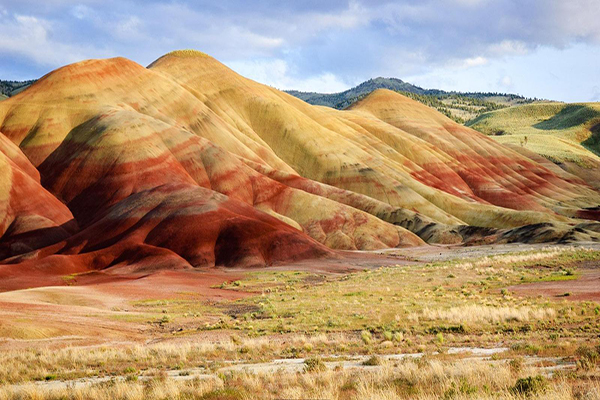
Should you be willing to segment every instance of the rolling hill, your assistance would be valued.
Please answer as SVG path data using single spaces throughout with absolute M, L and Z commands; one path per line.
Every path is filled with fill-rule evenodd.
M 21 81 L 8 81 L 0 80 L 0 100 L 2 100 L 17 94 L 24 90 L 28 87 L 35 82 L 35 80 Z
M 486 112 L 514 105 L 530 103 L 535 100 L 512 94 L 477 92 L 450 92 L 437 89 L 425 89 L 399 79 L 378 77 L 364 82 L 353 88 L 342 92 L 329 94 L 325 93 L 305 92 L 290 90 L 286 92 L 307 102 L 314 105 L 321 105 L 339 109 L 344 109 L 378 89 L 385 89 L 401 93 L 437 110 L 459 123 L 463 123 Z
M 371 250 L 433 243 L 600 240 L 599 193 L 574 174 L 554 170 L 399 93 L 379 88 L 344 111 L 314 106 L 285 93 L 240 76 L 210 56 L 196 51 L 176 51 L 159 58 L 147 68 L 123 58 L 81 61 L 49 73 L 22 92 L 0 103 L 0 279 L 19 285 L 64 284 L 60 276 L 77 273 L 100 273 L 115 276 L 138 276 L 160 270 L 222 267 L 256 267 L 303 259 L 336 256 L 338 250 Z
M 511 146 L 516 150 L 531 157 L 538 156 L 559 166 L 564 170 L 580 177 L 594 187 L 600 188 L 600 117 L 600 103 L 565 104 L 561 103 L 540 103 L 519 106 L 484 114 L 466 124 L 483 133 L 491 136 L 499 142 Z

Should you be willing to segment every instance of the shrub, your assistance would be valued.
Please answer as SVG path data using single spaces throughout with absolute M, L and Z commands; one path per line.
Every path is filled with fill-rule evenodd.
M 523 395 L 528 395 L 538 393 L 544 390 L 547 385 L 547 381 L 542 375 L 538 375 L 533 377 L 531 376 L 524 378 L 518 379 L 515 385 L 511 389 L 512 393 Z
M 382 361 L 380 357 L 376 355 L 373 355 L 368 359 L 363 362 L 362 365 L 367 366 L 374 366 L 381 365 L 382 363 Z
M 444 342 L 444 337 L 442 332 L 438 332 L 436 336 L 436 340 L 439 344 L 443 344 Z
M 393 334 L 393 340 L 397 342 L 401 342 L 404 338 L 404 337 L 403 333 L 399 332 L 397 332 Z
M 361 338 L 365 344 L 369 345 L 372 341 L 372 336 L 370 332 L 366 330 L 362 330 L 364 331 L 361 331 Z
M 461 379 L 458 385 L 454 382 L 452 382 L 452 386 L 447 390 L 445 392 L 443 398 L 446 399 L 452 399 L 461 395 L 461 394 L 466 395 L 471 395 L 477 392 L 477 387 L 472 385 L 465 379 Z
M 600 355 L 597 350 L 590 348 L 586 346 L 580 346 L 576 351 L 576 355 L 578 356 L 577 367 L 583 370 L 590 370 L 594 368 L 600 361 Z
M 316 357 L 311 357 L 313 358 L 309 358 L 305 359 L 305 364 L 304 371 L 307 372 L 320 372 L 326 370 L 327 368 L 326 366 L 320 358 Z
M 128 366 L 123 370 L 123 374 L 133 374 L 137 372 L 136 368 L 132 367 L 133 366 Z
M 521 371 L 523 367 L 523 360 L 520 356 L 519 358 L 516 358 L 509 361 L 509 365 L 510 369 L 513 373 L 517 373 Z

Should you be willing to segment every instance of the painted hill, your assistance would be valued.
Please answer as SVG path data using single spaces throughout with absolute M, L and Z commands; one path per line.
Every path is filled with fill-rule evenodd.
M 45 284 L 62 284 L 61 275 L 99 271 L 105 274 L 134 276 L 164 269 L 209 268 L 215 266 L 254 267 L 307 258 L 335 257 L 339 249 L 367 250 L 432 243 L 573 240 L 597 240 L 600 235 L 600 212 L 593 209 L 600 203 L 600 194 L 575 175 L 557 173 L 476 131 L 457 124 L 436 111 L 393 91 L 377 90 L 346 111 L 312 106 L 290 95 L 242 77 L 204 53 L 179 50 L 162 57 L 146 68 L 126 59 L 87 60 L 52 71 L 23 92 L 0 103 L 0 171 L 3 188 L 0 203 L 0 279 L 33 285 L 22 277 L 32 274 Z
M 520 106 L 484 114 L 466 125 L 491 136 L 499 142 L 510 146 L 523 154 L 536 159 L 541 162 L 548 160 L 568 172 L 578 176 L 594 187 L 600 188 L 600 119 L 600 103 L 565 104 L 561 103 L 541 103 Z
M 314 105 L 321 105 L 339 109 L 344 109 L 378 89 L 385 89 L 398 92 L 433 108 L 460 123 L 470 120 L 486 112 L 518 104 L 532 103 L 534 99 L 528 99 L 519 95 L 511 94 L 484 92 L 450 92 L 437 89 L 425 89 L 399 79 L 378 77 L 364 82 L 353 88 L 339 93 L 325 93 L 305 92 L 290 90 L 286 92 L 307 102 Z

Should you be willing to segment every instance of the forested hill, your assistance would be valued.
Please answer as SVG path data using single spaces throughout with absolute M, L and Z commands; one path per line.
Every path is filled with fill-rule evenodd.
M 464 122 L 474 118 L 486 112 L 514 105 L 531 103 L 536 100 L 514 94 L 487 92 L 458 92 L 435 89 L 425 89 L 399 79 L 378 77 L 364 82 L 357 86 L 343 92 L 327 94 L 328 93 L 303 92 L 292 90 L 286 92 L 313 105 L 320 105 L 340 109 L 344 109 L 377 89 L 386 89 L 395 91 L 408 96 L 438 110 L 458 122 Z

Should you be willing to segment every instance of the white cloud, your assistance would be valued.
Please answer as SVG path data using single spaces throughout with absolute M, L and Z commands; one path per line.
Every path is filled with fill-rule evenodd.
M 478 56 L 477 57 L 469 58 L 465 59 L 462 64 L 463 67 L 468 68 L 480 66 L 485 65 L 488 63 L 488 59 L 484 57 Z
M 518 40 L 504 40 L 500 42 L 492 44 L 489 48 L 488 51 L 491 55 L 496 57 L 500 56 L 523 55 L 528 54 L 530 50 L 529 46 L 525 42 Z
M 513 70 L 498 72 L 495 66 L 501 63 L 516 63 L 525 59 L 535 60 L 544 49 L 551 48 L 565 54 L 580 44 L 600 49 L 600 0 L 354 0 L 260 1 L 228 0 L 220 2 L 181 0 L 0 0 L 0 56 L 5 77 L 30 75 L 35 76 L 66 63 L 89 57 L 122 55 L 146 65 L 162 54 L 177 48 L 197 48 L 233 65 L 245 75 L 277 87 L 310 90 L 337 91 L 357 82 L 376 76 L 417 77 L 429 76 L 430 87 L 441 86 L 500 89 L 502 77 L 509 76 L 522 87 L 528 83 L 521 72 Z M 580 95 L 587 99 L 597 75 L 568 76 L 575 63 L 570 59 L 556 55 L 551 65 L 561 64 L 556 73 L 568 80 L 581 82 Z M 596 65 L 598 56 L 588 51 L 580 55 L 578 65 Z M 535 67 L 536 74 L 545 71 L 550 63 Z M 478 87 L 472 85 L 474 75 L 481 75 Z M 549 84 L 545 81 L 538 86 L 541 92 Z M 450 79 L 455 74 L 465 79 Z M 534 68 L 525 64 L 523 70 Z
M 347 89 L 350 85 L 343 82 L 340 78 L 333 74 L 328 72 L 314 76 L 310 76 L 305 78 L 299 78 L 293 77 L 287 62 L 278 58 L 274 60 L 235 61 L 227 63 L 229 67 L 245 77 L 252 79 L 256 81 L 282 90 L 293 89 L 303 91 L 315 91 L 329 93 L 339 92 Z
M 460 69 L 466 69 L 476 67 L 483 66 L 489 63 L 488 59 L 482 56 L 473 57 L 462 59 L 454 59 L 449 61 L 446 65 L 446 67 Z
M 600 2 L 597 0 L 571 0 L 567 1 L 561 1 L 553 2 L 551 8 L 553 16 L 555 16 L 556 30 L 571 38 L 574 37 L 580 40 L 585 40 L 600 44 Z
M 55 40 L 52 34 L 53 26 L 49 21 L 32 16 L 26 15 L 15 15 L 14 17 L 6 16 L 0 18 L 0 24 L 2 28 L 0 31 L 0 53 L 6 53 L 24 57 L 40 65 L 49 66 L 58 66 L 82 60 L 97 52 L 91 48 L 84 49 Z

